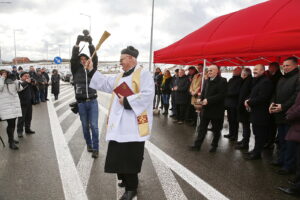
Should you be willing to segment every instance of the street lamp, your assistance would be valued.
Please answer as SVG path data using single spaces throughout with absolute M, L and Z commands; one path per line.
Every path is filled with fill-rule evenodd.
M 16 49 L 16 40 L 15 35 L 17 31 L 20 31 L 21 33 L 22 29 L 15 29 L 13 30 L 14 36 L 14 44 L 15 58 L 15 64 L 17 64 L 17 59 L 16 61 L 17 56 Z
M 154 0 L 152 2 L 152 12 L 151 25 L 151 29 L 150 44 L 150 51 L 149 66 L 149 71 L 151 72 L 152 55 L 152 51 L 153 39 L 153 28 L 154 12 Z
M 83 13 L 81 13 L 79 14 L 85 16 L 89 18 L 89 30 L 91 36 L 91 16 Z

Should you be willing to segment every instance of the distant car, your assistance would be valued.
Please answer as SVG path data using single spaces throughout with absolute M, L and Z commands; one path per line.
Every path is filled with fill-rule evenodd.
M 70 82 L 71 77 L 72 75 L 70 71 L 65 71 L 61 73 L 61 78 L 63 81 Z

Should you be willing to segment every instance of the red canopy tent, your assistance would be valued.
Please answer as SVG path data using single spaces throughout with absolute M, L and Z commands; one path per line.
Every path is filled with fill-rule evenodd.
M 205 58 L 208 63 L 213 63 L 222 66 L 250 66 L 258 63 L 267 64 L 274 61 L 282 62 L 286 57 L 293 56 L 300 57 L 300 0 L 272 0 L 258 4 L 248 8 L 219 17 L 213 20 L 201 28 L 193 32 L 182 39 L 167 47 L 154 52 L 154 63 L 163 63 L 187 65 L 192 65 L 202 63 Z

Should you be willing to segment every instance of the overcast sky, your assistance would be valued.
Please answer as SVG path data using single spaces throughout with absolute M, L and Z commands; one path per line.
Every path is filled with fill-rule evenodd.
M 47 56 L 47 42 L 48 44 L 48 58 L 51 59 L 59 55 L 59 49 L 58 45 L 60 45 L 61 57 L 65 58 L 69 58 L 69 49 L 75 44 L 77 35 L 82 33 L 82 29 L 89 29 L 89 18 L 79 14 L 83 13 L 91 16 L 92 20 L 92 29 L 91 33 L 95 45 L 105 29 L 111 33 L 111 37 L 105 42 L 98 53 L 99 61 L 106 61 L 119 60 L 119 54 L 120 50 L 129 45 L 135 46 L 140 52 L 139 61 L 149 61 L 149 53 L 152 0 L 53 0 L 0 0 L 0 2 L 5 2 L 10 1 L 12 4 L 6 4 L 0 3 L 0 44 L 2 51 L 2 60 L 11 60 L 14 56 L 14 29 L 22 29 L 22 31 L 16 31 L 17 57 L 21 56 L 28 57 L 32 60 L 45 59 Z M 154 51 L 169 45 L 202 26 L 214 18 L 250 6 L 266 1 L 267 0 L 155 0 L 155 7 L 153 49 Z

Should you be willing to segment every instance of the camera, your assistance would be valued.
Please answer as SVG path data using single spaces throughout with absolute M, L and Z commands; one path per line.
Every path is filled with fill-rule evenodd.
M 83 30 L 83 41 L 88 42 L 89 42 L 90 34 L 89 36 L 89 31 L 87 30 Z

